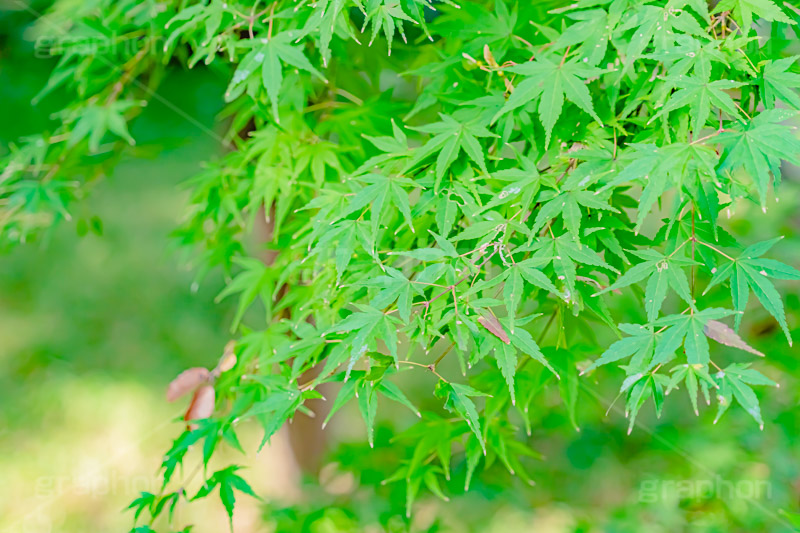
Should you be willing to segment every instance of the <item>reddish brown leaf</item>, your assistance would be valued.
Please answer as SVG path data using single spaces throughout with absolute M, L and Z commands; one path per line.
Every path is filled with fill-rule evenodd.
M 704 332 L 707 337 L 711 338 L 724 345 L 737 348 L 759 356 L 764 357 L 763 353 L 750 346 L 732 329 L 724 323 L 714 320 L 709 320 L 704 327 Z
M 213 385 L 204 385 L 196 390 L 191 403 L 184 417 L 185 421 L 209 418 L 213 413 L 215 405 L 215 391 Z
M 208 381 L 210 377 L 210 373 L 207 368 L 199 367 L 194 367 L 186 370 L 179 375 L 169 384 L 166 395 L 167 401 L 172 402 L 201 385 Z
M 225 372 L 233 368 L 237 362 L 237 358 L 234 352 L 234 350 L 236 343 L 233 339 L 225 345 L 224 353 L 219 362 L 217 368 L 220 373 Z
M 506 344 L 510 344 L 510 339 L 497 318 L 493 315 L 487 315 L 478 317 L 478 322 L 486 329 Z

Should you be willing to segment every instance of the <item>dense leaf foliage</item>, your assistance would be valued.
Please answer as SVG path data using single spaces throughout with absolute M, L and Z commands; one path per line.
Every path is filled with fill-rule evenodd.
M 324 391 L 335 391 L 325 423 L 350 403 L 361 412 L 369 446 L 387 399 L 413 413 L 392 446 L 408 451 L 399 464 L 385 464 L 384 483 L 404 484 L 406 515 L 423 489 L 446 500 L 449 491 L 467 489 L 474 475 L 498 465 L 527 480 L 525 461 L 536 454 L 521 438 L 538 390 L 555 386 L 575 428 L 581 427 L 576 410 L 587 375 L 619 381 L 631 429 L 647 403 L 660 415 L 668 392 L 683 387 L 696 413 L 700 396 L 717 404 L 718 418 L 737 402 L 763 427 L 756 387 L 776 385 L 734 351 L 763 356 L 737 333 L 756 301 L 775 319 L 791 345 L 790 327 L 774 280 L 799 280 L 800 271 L 768 257 L 780 240 L 743 244 L 726 230 L 719 216 L 751 201 L 765 209 L 779 197 L 782 164 L 800 164 L 800 143 L 791 123 L 800 108 L 798 58 L 786 54 L 800 10 L 768 0 L 723 0 L 710 8 L 704 0 L 583 0 L 567 6 L 546 3 L 323 0 L 316 3 L 129 0 L 89 3 L 66 12 L 56 7 L 39 21 L 42 36 L 56 36 L 49 51 L 60 59 L 40 99 L 60 90 L 71 97 L 51 132 L 22 140 L 5 159 L 0 188 L 3 245 L 34 239 L 60 218 L 70 220 L 70 208 L 115 161 L 123 146 L 135 143 L 128 125 L 147 102 L 166 70 L 205 63 L 227 75 L 224 151 L 191 182 L 191 208 L 174 237 L 192 256 L 199 280 L 211 269 L 222 269 L 229 281 L 219 297 L 238 301 L 230 329 L 236 338 L 214 370 L 194 369 L 172 384 L 172 397 L 195 390 L 186 428 L 163 459 L 163 492 L 145 493 L 131 505 L 140 531 L 166 530 L 177 501 L 218 495 L 230 516 L 238 497 L 255 495 L 235 465 L 207 473 L 205 466 L 219 447 L 241 449 L 235 427 L 251 418 L 263 427 L 263 444 Z M 192 445 L 200 446 L 205 484 L 197 494 L 187 494 L 178 475 Z M 640 305 L 638 324 L 620 323 L 614 312 L 624 292 L 632 292 Z M 433 402 L 405 394 L 406 375 L 430 374 Z M 458 486 L 450 481 L 454 463 L 464 464 Z M 610 331 L 619 340 L 600 344 L 599 329 Z

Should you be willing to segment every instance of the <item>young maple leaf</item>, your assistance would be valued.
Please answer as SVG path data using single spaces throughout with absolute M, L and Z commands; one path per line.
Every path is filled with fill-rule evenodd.
M 278 111 L 278 104 L 283 78 L 283 64 L 287 64 L 298 69 L 309 72 L 321 80 L 327 82 L 325 78 L 310 62 L 303 52 L 302 46 L 296 46 L 292 44 L 296 37 L 290 30 L 269 38 L 251 39 L 243 44 L 252 49 L 240 62 L 225 92 L 225 101 L 230 101 L 240 94 L 249 84 L 249 80 L 260 70 L 261 80 L 270 100 L 275 121 L 280 122 Z
M 653 322 L 657 317 L 667 293 L 669 287 L 691 307 L 695 307 L 687 278 L 683 268 L 697 263 L 679 254 L 666 255 L 654 250 L 644 250 L 632 252 L 645 260 L 628 270 L 611 285 L 597 293 L 598 295 L 623 288 L 647 278 L 644 300 L 648 321 Z
M 234 490 L 247 494 L 258 499 L 258 497 L 246 481 L 235 472 L 242 467 L 233 465 L 215 472 L 204 484 L 192 500 L 196 500 L 208 496 L 218 485 L 220 498 L 224 506 L 232 528 L 233 511 L 236 500 Z
M 673 186 L 680 188 L 684 186 L 684 181 L 688 175 L 698 172 L 708 175 L 715 175 L 716 155 L 712 148 L 699 144 L 676 142 L 662 147 L 651 144 L 631 143 L 632 150 L 628 151 L 625 166 L 617 173 L 600 189 L 601 193 L 611 188 L 632 180 L 643 180 L 644 186 L 639 202 L 635 231 L 638 232 L 652 207 L 666 190 Z
M 752 30 L 753 14 L 768 21 L 777 21 L 795 25 L 795 22 L 786 16 L 784 12 L 771 0 L 722 0 L 717 4 L 712 13 L 715 14 L 730 11 L 735 19 L 739 24 L 745 34 L 749 33 Z
M 560 192 L 555 192 L 549 200 L 541 199 L 542 205 L 538 212 L 531 231 L 534 234 L 540 231 L 548 221 L 560 216 L 563 221 L 565 227 L 577 241 L 580 237 L 580 228 L 583 217 L 582 208 L 613 212 L 618 213 L 617 209 L 611 206 L 603 198 L 593 191 L 581 190 L 577 187 L 564 186 Z
M 743 124 L 737 124 L 719 136 L 719 142 L 724 147 L 723 160 L 717 172 L 721 174 L 726 170 L 744 169 L 751 177 L 756 184 L 763 210 L 765 206 L 770 171 L 775 179 L 774 187 L 779 186 L 781 178 L 780 165 L 781 160 L 787 160 L 795 164 L 800 164 L 800 141 L 796 137 L 791 127 L 779 123 L 796 116 L 796 112 L 780 109 L 774 109 L 761 112 L 751 120 Z
M 498 137 L 475 120 L 471 121 L 460 122 L 450 115 L 439 114 L 442 121 L 411 129 L 435 135 L 426 144 L 416 150 L 415 155 L 408 164 L 404 172 L 411 169 L 431 155 L 438 152 L 435 169 L 437 179 L 441 179 L 462 150 L 484 173 L 488 173 L 485 161 L 484 151 L 477 138 Z
M 661 110 L 650 119 L 649 124 L 671 111 L 690 105 L 690 116 L 692 120 L 692 128 L 696 135 L 705 127 L 706 122 L 711 114 L 712 105 L 716 108 L 724 111 L 733 117 L 740 118 L 735 101 L 724 91 L 741 87 L 746 84 L 729 80 L 707 81 L 699 77 L 670 79 L 680 90 L 671 95 Z
M 608 12 L 603 9 L 586 9 L 567 13 L 566 17 L 577 22 L 567 27 L 551 48 L 555 50 L 562 50 L 569 46 L 581 45 L 580 52 L 580 58 L 587 66 L 595 66 L 605 55 L 610 41 L 621 14 L 617 11 Z
M 371 21 L 372 23 L 372 32 L 369 44 L 370 47 L 382 28 L 387 41 L 388 49 L 388 55 L 391 55 L 391 49 L 396 27 L 404 42 L 407 42 L 402 22 L 405 21 L 417 24 L 417 22 L 406 14 L 403 10 L 399 2 L 395 0 L 368 0 L 367 5 L 367 12 L 362 29 L 362 34 Z
M 668 395 L 683 380 L 695 414 L 699 416 L 698 403 L 698 386 L 702 391 L 708 405 L 710 404 L 709 387 L 715 388 L 719 387 L 710 375 L 707 368 L 701 365 L 697 365 L 681 364 L 671 369 L 672 375 L 664 395 Z
M 710 360 L 708 340 L 704 330 L 706 325 L 710 320 L 714 320 L 735 314 L 731 310 L 716 308 L 711 308 L 701 311 L 691 311 L 686 313 L 664 317 L 655 322 L 655 326 L 667 326 L 658 340 L 650 366 L 654 366 L 666 363 L 672 359 L 676 350 L 682 345 L 686 355 L 688 364 L 708 365 Z
M 716 41 L 704 42 L 689 35 L 684 34 L 676 36 L 676 45 L 661 51 L 644 55 L 647 59 L 654 59 L 664 62 L 671 77 L 676 78 L 689 75 L 690 69 L 696 77 L 706 81 L 710 80 L 712 61 L 730 67 L 725 54 L 720 49 L 720 43 Z
M 778 321 L 791 347 L 792 341 L 785 316 L 784 307 L 779 294 L 767 277 L 788 280 L 800 280 L 800 271 L 790 266 L 775 260 L 760 257 L 782 238 L 777 238 L 749 246 L 735 259 L 717 268 L 704 293 L 708 292 L 713 286 L 730 279 L 731 293 L 735 310 L 740 313 L 735 317 L 735 329 L 739 330 L 742 314 L 746 308 L 751 289 L 764 308 Z
M 590 93 L 585 81 L 606 71 L 590 67 L 576 58 L 566 62 L 556 63 L 544 56 L 534 61 L 508 67 L 504 70 L 525 76 L 524 80 L 516 87 L 504 106 L 493 119 L 493 122 L 502 115 L 527 103 L 538 100 L 538 113 L 546 134 L 545 146 L 549 145 L 553 128 L 561 114 L 565 98 L 575 104 L 591 116 L 602 126 L 602 121 L 595 112 Z
M 636 59 L 642 58 L 642 53 L 652 41 L 657 52 L 665 50 L 673 45 L 678 35 L 682 33 L 705 37 L 705 32 L 691 12 L 680 8 L 689 4 L 708 21 L 708 12 L 703 2 L 691 1 L 670 1 L 665 6 L 647 5 L 641 5 L 636 8 L 633 16 L 627 18 L 627 21 L 619 26 L 619 30 L 635 28 L 631 36 L 625 53 L 626 61 L 626 69 L 631 67 Z
M 717 386 L 718 411 L 714 422 L 715 424 L 731 405 L 733 397 L 756 420 L 762 430 L 764 426 L 758 399 L 750 385 L 761 385 L 776 386 L 777 384 L 757 371 L 749 368 L 748 364 L 733 363 L 713 376 Z
M 764 66 L 761 82 L 762 91 L 764 103 L 767 108 L 775 108 L 776 98 L 781 100 L 797 109 L 800 109 L 800 97 L 797 93 L 797 88 L 800 87 L 800 74 L 793 73 L 787 71 L 795 62 L 799 56 L 792 56 L 792 57 L 771 61 Z

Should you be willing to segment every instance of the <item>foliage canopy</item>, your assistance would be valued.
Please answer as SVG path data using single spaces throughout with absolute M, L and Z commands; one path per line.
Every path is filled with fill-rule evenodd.
M 717 404 L 717 419 L 736 402 L 764 427 L 755 387 L 776 385 L 748 362 L 729 362 L 735 350 L 764 356 L 737 333 L 752 299 L 765 308 L 792 342 L 782 300 L 772 280 L 799 280 L 800 271 L 768 257 L 781 238 L 744 244 L 724 228 L 718 216 L 750 201 L 765 209 L 778 198 L 782 163 L 800 164 L 800 145 L 791 122 L 800 108 L 797 56 L 788 56 L 800 10 L 768 0 L 724 0 L 711 7 L 703 0 L 582 0 L 567 6 L 544 2 L 388 0 L 325 0 L 306 2 L 103 0 L 75 5 L 58 2 L 39 20 L 39 30 L 58 62 L 38 100 L 58 91 L 70 96 L 51 131 L 21 140 L 4 160 L 0 189 L 3 246 L 34 239 L 62 218 L 134 140 L 128 128 L 168 70 L 205 64 L 226 76 L 223 150 L 191 183 L 191 206 L 174 238 L 190 253 L 200 281 L 212 269 L 222 269 L 229 282 L 219 297 L 238 301 L 230 332 L 235 336 L 215 370 L 191 369 L 172 382 L 171 397 L 194 391 L 187 429 L 175 440 L 162 465 L 163 491 L 133 501 L 137 532 L 174 531 L 170 513 L 180 499 L 200 499 L 216 492 L 230 516 L 239 495 L 256 496 L 236 466 L 205 472 L 213 453 L 225 445 L 241 450 L 235 426 L 251 418 L 263 427 L 263 444 L 324 391 L 334 391 L 324 423 L 350 402 L 361 412 L 370 446 L 386 399 L 414 413 L 396 439 L 412 444 L 400 465 L 385 465 L 384 482 L 404 484 L 408 517 L 421 490 L 446 499 L 456 462 L 465 491 L 479 471 L 500 466 L 527 480 L 525 458 L 538 455 L 521 438 L 540 390 L 555 386 L 576 430 L 581 425 L 576 410 L 587 377 L 618 380 L 631 430 L 646 403 L 660 415 L 668 392 L 681 386 L 696 413 L 700 396 Z M 194 444 L 201 446 L 204 488 L 187 495 L 177 474 Z M 404 374 L 431 374 L 433 400 L 406 395 Z M 618 323 L 615 312 L 627 291 L 639 301 L 639 323 Z M 604 342 L 601 328 L 617 338 Z

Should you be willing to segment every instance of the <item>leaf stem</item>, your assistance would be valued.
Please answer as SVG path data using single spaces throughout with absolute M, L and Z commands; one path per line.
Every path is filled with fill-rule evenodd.
M 447 347 L 439 357 L 435 360 L 433 364 L 432 364 L 435 369 L 442 360 L 451 350 L 455 345 L 455 341 Z
M 714 251 L 728 259 L 732 261 L 735 261 L 735 259 L 729 255 L 717 248 L 709 244 L 699 240 L 698 241 L 695 237 L 694 241 L 698 244 L 705 246 L 710 249 Z
M 436 370 L 433 364 L 427 365 L 420 363 L 412 361 L 398 361 L 399 364 L 405 364 L 425 368 L 431 372 L 438 377 L 438 378 L 446 383 L 449 383 L 449 381 L 439 374 Z
M 695 274 L 695 267 L 694 263 L 695 257 L 695 249 L 697 241 L 695 231 L 695 208 L 693 203 L 691 213 L 691 225 L 692 235 L 691 239 L 692 243 L 691 252 L 691 258 L 693 262 L 691 266 L 690 272 L 691 276 L 691 293 L 692 301 L 695 301 L 695 283 L 696 279 Z
M 568 56 L 571 48 L 571 45 L 570 45 L 568 46 L 567 46 L 566 50 L 560 61 L 559 67 L 560 69 L 563 65 L 567 56 Z
M 691 145 L 697 144 L 704 141 L 709 139 L 715 137 L 724 132 L 730 131 L 730 130 L 720 127 L 715 132 L 705 136 L 697 139 L 689 143 Z M 749 114 L 748 117 L 749 119 Z

